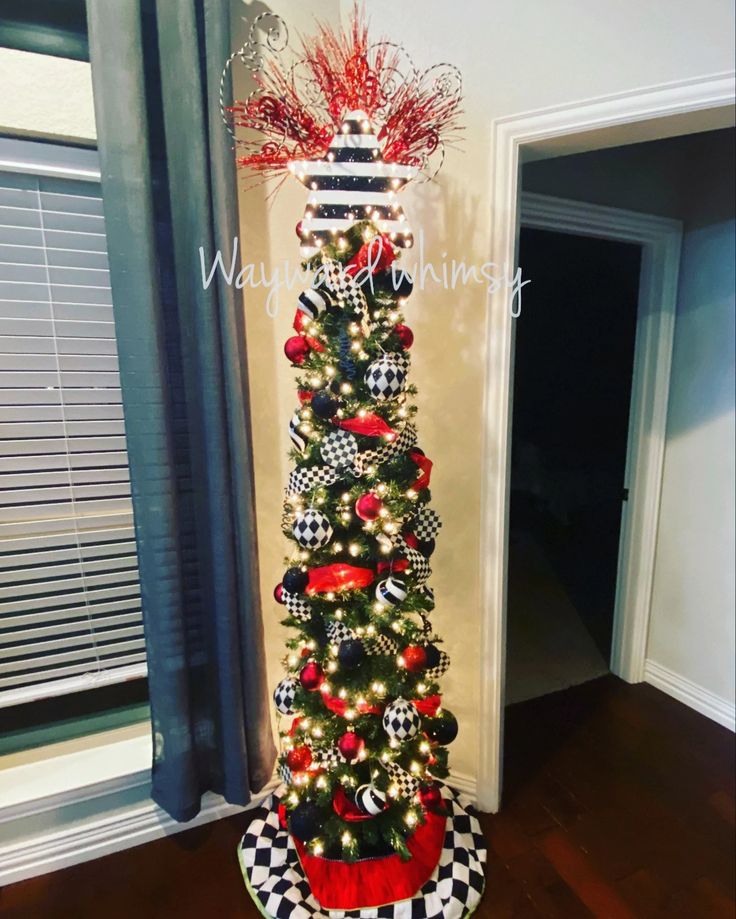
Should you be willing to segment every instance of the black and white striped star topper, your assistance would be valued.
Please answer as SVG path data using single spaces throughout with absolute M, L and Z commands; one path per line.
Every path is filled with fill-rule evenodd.
M 400 189 L 419 173 L 418 167 L 385 162 L 374 130 L 365 112 L 358 110 L 346 114 L 339 131 L 332 140 L 325 159 L 292 161 L 288 167 L 310 191 L 303 219 L 300 224 L 301 254 L 306 258 L 314 256 L 325 243 L 339 241 L 340 236 L 358 221 L 370 220 L 379 232 L 388 234 L 397 247 L 410 247 L 413 243 L 412 231 L 396 195 Z

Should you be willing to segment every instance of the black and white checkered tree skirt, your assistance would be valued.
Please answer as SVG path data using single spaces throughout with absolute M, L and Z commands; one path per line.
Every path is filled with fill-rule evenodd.
M 261 913 L 270 919 L 463 919 L 470 916 L 479 904 L 485 884 L 484 871 L 487 849 L 477 818 L 468 810 L 468 801 L 444 785 L 441 792 L 449 811 L 443 849 L 438 866 L 424 886 L 413 898 L 390 905 L 354 911 L 323 910 L 313 896 L 289 834 L 280 828 L 277 811 L 279 800 L 277 795 L 271 795 L 257 812 L 238 848 L 239 859 L 247 887 Z

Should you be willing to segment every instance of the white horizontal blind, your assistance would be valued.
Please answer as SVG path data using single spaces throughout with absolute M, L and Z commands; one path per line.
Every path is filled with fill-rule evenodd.
M 145 653 L 127 457 L 100 186 L 94 182 L 8 171 L 0 171 L 0 707 L 146 674 Z

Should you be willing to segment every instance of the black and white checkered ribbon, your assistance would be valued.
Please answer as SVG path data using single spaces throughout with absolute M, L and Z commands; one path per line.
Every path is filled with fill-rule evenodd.
M 358 454 L 352 466 L 339 469 L 328 465 L 320 465 L 296 468 L 290 473 L 287 488 L 287 496 L 306 493 L 322 485 L 331 485 L 340 479 L 349 468 L 355 476 L 361 476 L 366 468 L 371 465 L 380 465 L 400 453 L 405 452 L 413 446 L 417 437 L 416 429 L 411 424 L 406 424 L 394 440 L 375 449 L 364 451 Z
M 306 601 L 302 595 L 290 593 L 282 589 L 282 600 L 290 615 L 296 619 L 302 621 L 308 621 L 311 617 L 311 605 Z
M 450 666 L 451 661 L 449 655 L 443 651 L 439 651 L 439 662 L 436 667 L 426 670 L 424 676 L 431 681 L 437 681 L 446 673 Z
M 421 784 L 418 778 L 417 778 L 395 762 L 391 761 L 386 763 L 382 762 L 384 768 L 388 774 L 393 784 L 397 787 L 399 795 L 404 798 L 410 799 L 418 792 Z
M 328 288 L 334 293 L 339 303 L 359 316 L 364 334 L 369 334 L 371 327 L 371 322 L 367 300 L 361 288 L 351 276 L 347 274 L 344 267 L 340 262 L 323 258 L 324 271 Z
M 381 633 L 376 635 L 364 638 L 363 641 L 366 652 L 371 655 L 380 655 L 389 656 L 397 654 L 399 649 L 398 643 L 391 638 Z
M 278 769 L 278 773 L 279 777 L 283 783 L 287 785 L 291 785 L 293 781 L 293 775 L 290 768 L 288 766 L 285 761 L 279 764 Z
M 426 541 L 435 537 L 442 526 L 442 522 L 438 513 L 424 504 L 410 521 L 409 526 L 412 531 L 420 541 Z
M 393 544 L 395 548 L 399 550 L 409 563 L 409 570 L 406 572 L 411 574 L 418 586 L 424 585 L 431 576 L 432 570 L 427 559 L 417 550 L 408 545 L 402 535 L 399 534 L 393 538 Z
M 326 633 L 328 638 L 331 643 L 339 644 L 340 642 L 354 638 L 355 632 L 339 620 L 331 620 L 326 625 Z

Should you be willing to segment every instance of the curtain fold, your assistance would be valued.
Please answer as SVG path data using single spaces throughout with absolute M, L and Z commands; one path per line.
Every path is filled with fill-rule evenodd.
M 90 48 L 112 287 L 139 557 L 154 737 L 153 798 L 176 819 L 189 820 L 199 811 L 201 794 L 210 789 L 241 805 L 269 781 L 276 756 L 270 726 L 258 580 L 244 322 L 240 300 L 220 276 L 203 289 L 199 248 L 208 267 L 219 247 L 228 257 L 237 231 L 237 201 L 233 157 L 218 109 L 220 71 L 229 51 L 229 3 L 224 0 L 87 0 Z

